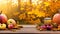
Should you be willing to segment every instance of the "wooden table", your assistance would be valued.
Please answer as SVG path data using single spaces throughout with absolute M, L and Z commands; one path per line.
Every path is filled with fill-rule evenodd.
M 8 31 L 4 30 L 5 31 L 1 30 L 0 33 L 16 33 L 14 34 L 20 33 L 25 34 L 23 33 L 28 33 L 33 34 L 31 33 L 38 34 L 60 34 L 60 31 L 40 31 L 38 30 L 34 27 L 26 27 L 19 29 L 15 31 L 6 30 Z

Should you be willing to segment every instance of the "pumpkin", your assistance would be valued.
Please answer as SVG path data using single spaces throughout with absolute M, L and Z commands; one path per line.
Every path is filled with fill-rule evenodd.
M 60 24 L 60 13 L 58 13 L 54 15 L 53 18 L 53 22 L 59 24 Z
M 0 14 L 0 23 L 7 23 L 7 16 L 4 14 Z

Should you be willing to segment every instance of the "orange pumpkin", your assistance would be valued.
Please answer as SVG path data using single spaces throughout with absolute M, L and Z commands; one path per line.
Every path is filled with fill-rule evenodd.
M 54 15 L 53 18 L 53 22 L 59 24 L 60 24 L 60 13 L 58 13 Z

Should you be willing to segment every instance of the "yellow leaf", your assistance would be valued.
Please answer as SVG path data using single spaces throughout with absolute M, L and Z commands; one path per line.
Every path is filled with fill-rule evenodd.
M 20 10 L 24 10 L 23 6 L 22 8 L 21 6 Z
M 50 2 L 44 2 L 45 6 L 49 6 L 50 4 Z

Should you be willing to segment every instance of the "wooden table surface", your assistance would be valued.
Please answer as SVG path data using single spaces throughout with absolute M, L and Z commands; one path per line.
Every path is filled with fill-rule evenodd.
M 47 33 L 52 34 L 60 34 L 60 31 L 40 31 L 38 30 L 34 27 L 25 27 L 20 29 L 19 29 L 15 31 L 5 30 L 0 30 L 0 33 L 36 33 L 47 34 Z

